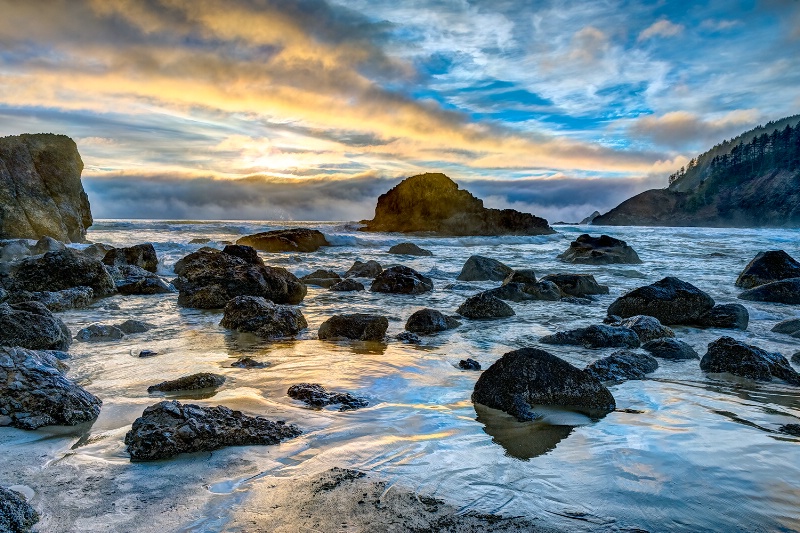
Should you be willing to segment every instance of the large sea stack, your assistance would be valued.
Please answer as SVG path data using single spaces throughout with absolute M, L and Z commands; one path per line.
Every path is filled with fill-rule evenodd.
M 428 232 L 446 236 L 490 235 L 538 235 L 555 233 L 545 220 L 528 213 L 523 213 L 510 209 L 504 210 L 485 208 L 482 201 L 460 187 L 443 173 L 427 173 L 407 178 L 378 198 L 374 219 L 365 222 L 363 231 L 378 232 Z
M 24 134 L 0 138 L 0 239 L 20 238 L 35 239 L 48 236 L 64 242 L 84 242 L 87 228 L 93 223 L 88 198 L 81 184 L 82 161 L 74 141 L 67 136 L 50 134 Z

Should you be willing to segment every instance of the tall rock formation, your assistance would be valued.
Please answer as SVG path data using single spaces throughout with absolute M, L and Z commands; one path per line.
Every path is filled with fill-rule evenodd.
M 482 201 L 461 188 L 446 175 L 439 173 L 427 173 L 407 178 L 379 198 L 373 219 L 365 222 L 363 231 L 382 232 L 429 232 L 449 236 L 488 235 L 538 235 L 555 233 L 545 220 L 531 214 L 509 209 L 504 210 L 485 208 Z
M 44 236 L 49 236 L 64 242 L 80 242 L 84 240 L 87 229 L 92 223 L 89 201 L 81 183 L 83 164 L 74 141 L 67 136 L 50 134 L 25 134 L 0 138 L 0 238 L 21 238 L 38 239 Z

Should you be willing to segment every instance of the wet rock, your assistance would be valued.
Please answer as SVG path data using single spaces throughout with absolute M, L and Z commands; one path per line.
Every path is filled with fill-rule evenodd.
M 0 303 L 4 303 L 8 300 L 10 295 L 9 294 L 6 290 L 1 287 L 0 288 Z
M 194 238 L 189 241 L 189 244 L 206 244 L 212 241 L 211 240 L 210 238 Z
M 236 361 L 231 364 L 231 366 L 236 368 L 251 369 L 259 369 L 268 367 L 269 363 L 257 361 L 249 357 L 242 357 Z
M 313 252 L 324 246 L 331 246 L 324 236 L 320 231 L 311 229 L 301 228 L 293 228 L 295 229 L 276 230 L 264 232 L 240 238 L 236 242 L 236 244 L 249 246 L 257 250 L 269 252 Z
M 284 440 L 299 436 L 302 432 L 294 425 L 287 425 L 282 421 L 274 422 L 261 417 L 251 417 L 223 406 L 207 407 L 191 404 L 182 404 L 176 401 L 163 401 L 145 409 L 141 417 L 135 420 L 130 431 L 125 435 L 125 443 L 132 462 L 156 460 L 173 457 L 181 453 L 215 450 L 227 446 L 256 445 L 268 445 L 277 444 Z
M 28 533 L 39 520 L 39 516 L 35 509 L 27 502 L 23 495 L 15 491 L 0 486 L 0 531 L 7 533 Z
M 489 319 L 510 317 L 515 315 L 514 311 L 508 304 L 496 297 L 486 292 L 483 292 L 469 298 L 455 311 L 460 315 L 472 319 Z
M 102 262 L 89 258 L 75 250 L 68 249 L 60 251 L 47 253 L 43 255 L 24 259 L 12 265 L 9 271 L 6 287 L 10 292 L 21 291 L 39 292 L 46 291 L 59 291 L 79 287 L 91 287 L 95 297 L 101 297 L 116 293 L 114 282 Z
M 749 323 L 749 313 L 743 305 L 739 304 L 723 304 L 716 305 L 698 318 L 697 325 L 704 327 L 724 328 L 746 330 Z
M 5 420 L 2 425 L 11 425 L 18 428 L 31 429 L 52 425 L 73 425 L 93 421 L 98 417 L 102 402 L 97 398 L 64 376 L 63 372 L 66 368 L 51 352 L 30 350 L 18 347 L 0 346 L 0 419 Z
M 594 295 L 598 295 L 609 294 L 609 287 L 605 285 L 600 285 L 596 280 L 593 275 L 587 274 L 551 274 L 542 278 L 542 281 L 548 281 L 557 285 L 561 292 L 567 295 L 577 297 L 584 297 Z
M 383 270 L 382 266 L 377 261 L 369 260 L 366 262 L 356 261 L 345 274 L 345 278 L 357 277 L 362 278 L 368 278 L 373 279 L 380 274 Z
M 0 239 L 0 263 L 15 262 L 30 256 L 31 253 L 29 241 L 22 239 Z
M 632 329 L 643 343 L 655 339 L 667 337 L 675 337 L 674 331 L 670 328 L 661 324 L 657 318 L 644 315 L 637 315 L 624 319 L 619 319 L 615 325 Z
M 714 307 L 715 302 L 710 296 L 696 287 L 675 277 L 667 277 L 650 285 L 638 288 L 623 295 L 610 305 L 608 309 L 608 315 L 617 315 L 624 318 L 640 315 L 653 316 L 665 325 L 680 324 L 692 325 L 697 323 L 699 318 Z
M 744 269 L 737 278 L 735 285 L 741 288 L 750 289 L 773 282 L 791 278 L 796 278 L 800 277 L 800 264 L 783 250 L 760 252 Z
M 405 331 L 398 334 L 395 338 L 400 341 L 409 344 L 421 344 L 422 340 L 417 334 L 407 331 Z
M 143 333 L 155 328 L 155 325 L 150 323 L 138 320 L 132 319 L 128 319 L 121 323 L 116 325 L 115 327 L 122 331 L 125 334 L 130 334 Z
M 525 284 L 519 283 L 508 283 L 496 288 L 484 291 L 486 293 L 502 300 L 514 301 L 517 302 L 538 300 L 541 301 L 557 301 L 561 299 L 561 292 L 554 283 L 547 281 L 541 281 L 541 282 Z
M 221 375 L 205 372 L 201 372 L 166 381 L 148 387 L 148 393 L 157 392 L 168 392 L 216 388 L 224 384 L 226 378 Z
M 797 365 L 800 365 L 800 351 L 798 351 L 793 354 L 791 358 L 791 362 Z
M 359 314 L 353 314 L 335 315 L 324 322 L 320 327 L 318 333 L 318 337 L 325 340 L 348 339 L 367 341 L 380 341 L 384 339 L 388 326 L 388 319 L 383 316 L 368 314 Z
M 533 269 L 522 269 L 518 270 L 514 270 L 506 276 L 502 283 L 504 285 L 511 283 L 519 283 L 524 285 L 535 284 L 537 283 L 537 278 Z
M 741 342 L 729 337 L 722 337 L 717 340 L 709 343 L 707 352 L 700 361 L 700 368 L 706 372 L 713 373 L 730 373 L 735 375 L 760 381 L 769 381 L 774 377 L 781 379 L 793 385 L 800 385 L 800 376 L 780 353 L 771 353 L 757 347 Z
M 425 308 L 417 311 L 412 314 L 406 322 L 405 329 L 411 332 L 425 334 L 430 334 L 458 327 L 461 323 L 457 319 L 445 315 L 439 311 Z
M 772 332 L 792 335 L 793 334 L 800 331 L 800 318 L 794 318 L 792 319 L 784 320 L 775 325 L 771 330 Z
M 348 393 L 334 392 L 329 392 L 321 384 L 301 383 L 290 387 L 287 392 L 288 396 L 292 398 L 303 402 L 310 406 L 319 408 L 331 405 L 339 405 L 339 411 L 345 411 L 358 409 L 370 405 L 366 399 L 354 396 Z
M 61 242 L 48 236 L 44 236 L 38 240 L 36 244 L 30 249 L 32 255 L 39 255 L 53 251 L 61 251 L 66 249 L 66 246 Z
M 561 260 L 568 263 L 601 265 L 614 264 L 641 264 L 642 262 L 633 248 L 624 241 L 605 235 L 598 237 L 593 237 L 587 234 L 583 234 L 570 244 L 569 248 L 557 257 Z
M 740 299 L 752 301 L 779 303 L 794 305 L 800 304 L 800 278 L 793 278 L 784 280 L 768 283 L 743 292 L 738 296 Z
M 342 278 L 335 272 L 328 270 L 319 269 L 308 275 L 301 277 L 300 280 L 307 285 L 314 285 L 329 288 L 342 280 Z
M 470 358 L 459 360 L 458 367 L 463 370 L 471 370 L 478 371 L 482 369 L 480 363 Z
M 152 350 L 141 350 L 138 354 L 139 359 L 140 358 L 148 358 L 157 356 L 160 353 Z
M 143 295 L 164 294 L 176 292 L 174 287 L 159 276 L 140 267 L 133 265 L 128 266 L 116 267 L 109 267 L 109 273 L 111 274 L 118 292 L 123 295 Z
M 672 338 L 661 338 L 646 342 L 641 348 L 647 351 L 655 357 L 672 360 L 700 359 L 699 354 L 688 344 L 682 341 Z
M 558 332 L 552 335 L 545 336 L 540 339 L 540 343 L 558 345 L 578 345 L 591 348 L 626 347 L 635 348 L 640 346 L 640 340 L 636 333 L 631 329 L 623 327 L 618 327 L 606 325 L 593 325 L 586 328 L 579 328 L 574 330 L 563 332 Z
M 228 329 L 252 333 L 264 338 L 277 338 L 294 336 L 309 325 L 300 310 L 294 307 L 285 305 L 278 305 L 262 297 L 246 296 L 238 296 L 228 302 L 224 309 L 224 315 L 220 325 Z
M 502 281 L 507 277 L 513 273 L 512 269 L 497 260 L 476 255 L 472 255 L 466 262 L 457 278 L 459 281 Z
M 89 258 L 101 261 L 105 256 L 113 247 L 109 245 L 102 243 L 94 243 L 81 250 L 82 254 Z
M 622 350 L 614 353 L 607 357 L 592 362 L 585 370 L 601 381 L 609 381 L 620 382 L 628 380 L 638 380 L 645 379 L 647 374 L 654 372 L 658 367 L 658 361 L 653 357 L 648 355 L 630 351 Z
M 332 291 L 347 292 L 360 291 L 365 291 L 365 286 L 361 283 L 352 279 L 345 279 L 331 286 L 330 289 Z
M 136 266 L 153 273 L 157 272 L 158 262 L 156 251 L 151 243 L 146 243 L 129 247 L 119 248 L 113 248 L 107 252 L 101 261 L 106 265 L 115 267 Z
M 778 431 L 790 435 L 800 437 L 800 424 L 787 424 L 779 427 Z
M 370 289 L 373 292 L 377 292 L 401 294 L 421 294 L 433 290 L 433 280 L 408 267 L 398 265 L 386 269 L 374 279 Z
M 421 248 L 417 245 L 410 242 L 407 242 L 394 245 L 389 249 L 388 253 L 393 254 L 400 255 L 423 256 L 431 256 L 433 255 L 431 251 Z
M 475 385 L 472 397 L 473 402 L 504 411 L 522 421 L 540 418 L 533 410 L 538 405 L 553 405 L 588 411 L 594 415 L 612 412 L 616 406 L 614 398 L 608 389 L 594 376 L 545 351 L 532 348 L 523 348 L 505 354 L 481 374 Z
M 178 304 L 184 307 L 205 308 L 223 308 L 227 302 L 237 296 L 261 296 L 279 304 L 298 304 L 306 295 L 306 287 L 300 280 L 283 268 L 265 266 L 259 257 L 242 253 L 241 247 L 231 247 L 221 251 L 197 251 L 183 258 L 176 266 L 176 272 L 180 276 L 173 282 L 179 291 Z
M 55 316 L 43 305 L 37 302 L 22 302 L 14 304 L 4 303 L 0 305 L 0 346 L 17 346 L 37 350 L 67 350 L 71 343 L 71 333 L 63 322 Z
M 122 339 L 125 335 L 123 331 L 117 327 L 112 325 L 93 324 L 78 331 L 75 337 L 76 340 L 83 342 L 93 342 L 114 341 Z
M 53 312 L 58 312 L 73 309 L 85 308 L 91 305 L 94 295 L 93 290 L 89 287 L 75 287 L 75 288 L 52 292 L 50 291 L 32 292 L 24 291 L 16 292 L 10 295 L 9 300 L 12 303 L 19 303 L 29 301 L 39 302 Z

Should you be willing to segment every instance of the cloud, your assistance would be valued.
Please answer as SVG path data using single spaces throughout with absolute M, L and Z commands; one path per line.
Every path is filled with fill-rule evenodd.
M 639 34 L 638 38 L 638 42 L 643 42 L 655 37 L 671 37 L 681 34 L 685 28 L 683 25 L 673 23 L 666 19 L 662 19 L 650 25 Z
M 647 116 L 637 119 L 630 124 L 629 129 L 631 135 L 646 138 L 657 144 L 677 149 L 684 149 L 688 147 L 704 146 L 703 151 L 726 138 L 736 136 L 744 131 L 757 125 L 761 115 L 756 109 L 734 110 L 716 118 L 705 119 L 695 114 L 684 111 L 678 111 L 667 113 L 661 116 Z

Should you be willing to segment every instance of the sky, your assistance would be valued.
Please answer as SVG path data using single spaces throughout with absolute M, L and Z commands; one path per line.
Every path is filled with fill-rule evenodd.
M 0 136 L 40 132 L 66 133 L 76 141 L 85 165 L 83 179 L 95 218 L 354 220 L 371 217 L 377 196 L 404 178 L 423 172 L 443 172 L 491 206 L 531 212 L 552 221 L 578 221 L 596 209 L 604 212 L 641 190 L 667 186 L 667 176 L 712 145 L 753 127 L 800 111 L 800 0 L 619 1 L 401 0 L 0 0 Z

